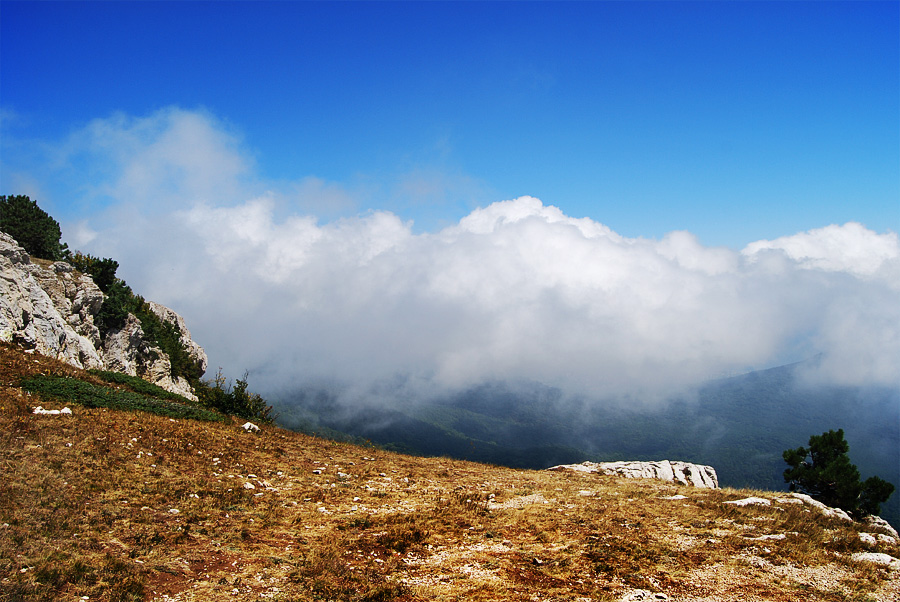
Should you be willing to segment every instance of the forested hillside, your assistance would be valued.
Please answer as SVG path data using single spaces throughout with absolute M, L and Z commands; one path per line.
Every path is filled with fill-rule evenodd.
M 692 394 L 654 407 L 607 404 L 565 400 L 557 390 L 537 385 L 512 387 L 502 384 L 485 385 L 454 396 L 400 410 L 374 407 L 349 408 L 341 405 L 337 396 L 324 390 L 304 391 L 275 401 L 284 426 L 326 434 L 328 429 L 370 440 L 393 450 L 432 456 L 447 456 L 526 468 L 543 468 L 556 464 L 584 461 L 675 459 L 714 466 L 724 486 L 784 489 L 782 451 L 805 444 L 809 436 L 842 427 L 850 444 L 850 456 L 865 477 L 875 475 L 900 485 L 900 392 L 889 388 L 817 387 L 804 385 L 800 375 L 804 364 L 794 364 L 711 382 Z M 895 494 L 882 508 L 882 515 L 895 525 L 900 525 L 900 496 Z

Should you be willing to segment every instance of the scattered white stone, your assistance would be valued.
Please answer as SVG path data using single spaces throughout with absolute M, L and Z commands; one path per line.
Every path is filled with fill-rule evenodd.
M 261 429 L 258 426 L 248 421 L 243 425 L 242 426 L 243 429 L 248 432 L 257 432 Z
M 755 541 L 778 540 L 782 540 L 786 538 L 786 535 L 782 533 L 783 534 L 772 534 L 764 535 L 757 537 L 748 537 L 747 539 Z
M 66 415 L 71 416 L 73 413 L 70 408 L 66 407 L 61 410 L 50 410 L 44 409 L 41 405 L 33 409 L 33 414 L 40 415 Z
M 771 504 L 770 500 L 764 498 L 754 497 L 750 497 L 745 499 L 728 501 L 724 502 L 726 504 L 732 504 L 738 506 L 757 505 L 761 505 L 768 506 Z
M 638 602 L 661 601 L 668 601 L 668 596 L 663 593 L 654 593 L 647 590 L 633 590 L 623 596 L 620 600 L 620 602 Z
M 885 565 L 895 568 L 900 568 L 900 560 L 884 553 L 857 553 L 850 555 L 853 561 L 868 562 Z
M 877 545 L 877 540 L 875 536 L 871 534 L 862 532 L 859 534 L 860 540 L 864 543 L 868 545 Z
M 243 484 L 243 488 L 250 490 L 255 489 L 255 487 L 252 483 L 246 482 Z
M 168 511 L 171 514 L 179 514 L 180 512 L 180 510 L 173 508 Z
M 660 499 L 667 500 L 680 500 L 687 499 L 687 496 L 683 495 L 671 495 L 673 496 L 668 496 L 660 498 Z

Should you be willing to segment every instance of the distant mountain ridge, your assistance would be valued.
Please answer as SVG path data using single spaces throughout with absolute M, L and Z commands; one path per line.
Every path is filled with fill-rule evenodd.
M 536 384 L 511 386 L 504 383 L 490 383 L 428 403 L 397 409 L 371 407 L 343 408 L 337 396 L 323 390 L 304 390 L 272 401 L 286 427 L 309 431 L 339 431 L 402 452 L 431 456 L 446 456 L 522 468 L 539 468 L 585 461 L 656 460 L 669 459 L 714 466 L 723 486 L 784 490 L 782 451 L 807 444 L 809 436 L 842 427 L 850 444 L 850 456 L 864 477 L 876 475 L 900 486 L 900 390 L 886 387 L 809 386 L 802 377 L 806 362 L 753 372 L 707 383 L 689 397 L 676 398 L 653 409 L 565 400 L 558 390 Z M 882 517 L 900 527 L 900 495 L 896 494 L 882 508 Z

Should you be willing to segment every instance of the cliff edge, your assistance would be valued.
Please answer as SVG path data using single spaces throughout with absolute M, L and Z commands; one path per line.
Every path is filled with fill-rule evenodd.
M 68 263 L 61 261 L 53 262 L 37 259 L 33 261 L 26 251 L 8 234 L 0 232 L 0 339 L 17 344 L 46 356 L 53 357 L 79 368 L 115 371 L 142 378 L 167 390 L 192 399 L 196 398 L 189 382 L 183 376 L 173 375 L 170 357 L 144 334 L 140 320 L 130 313 L 123 326 L 102 336 L 96 322 L 104 300 L 104 294 L 89 275 L 78 272 Z M 168 307 L 150 302 L 150 309 L 161 320 L 174 325 L 181 334 L 181 343 L 190 358 L 195 373 L 202 375 L 207 368 L 207 357 L 202 347 L 193 341 L 182 317 Z

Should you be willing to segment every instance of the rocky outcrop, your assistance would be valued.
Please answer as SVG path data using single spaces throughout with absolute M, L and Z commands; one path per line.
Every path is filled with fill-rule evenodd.
M 79 273 L 66 262 L 34 262 L 12 237 L 0 231 L 0 338 L 84 369 L 105 369 L 143 378 L 168 390 L 194 399 L 190 384 L 182 377 L 173 377 L 170 359 L 163 351 L 146 339 L 139 320 L 130 313 L 122 329 L 110 332 L 102 339 L 95 322 L 105 297 L 89 275 Z M 180 329 L 182 342 L 193 361 L 198 374 L 203 374 L 207 366 L 207 356 L 201 347 L 192 340 L 182 317 L 172 310 L 159 304 L 150 303 L 151 310 L 161 319 L 174 324 Z
M 548 469 L 557 471 L 564 470 L 579 472 L 593 473 L 630 478 L 642 478 L 663 480 L 703 488 L 718 488 L 718 479 L 714 468 L 710 466 L 674 461 L 663 460 L 654 462 L 632 461 L 598 463 L 586 462 L 579 464 L 554 466 Z
M 162 320 L 173 324 L 178 328 L 181 334 L 181 341 L 182 345 L 187 351 L 199 373 L 205 373 L 208 365 L 208 359 L 206 354 L 202 347 L 191 339 L 191 335 L 183 318 L 173 310 L 160 304 L 151 301 L 149 304 L 150 309 Z
M 100 333 L 93 321 L 103 301 L 103 294 L 89 276 L 77 275 L 68 263 L 58 262 L 46 268 L 32 262 L 27 254 L 10 236 L 0 232 L 0 333 L 0 337 L 81 368 L 101 368 L 103 363 L 99 353 Z
M 187 380 L 180 376 L 174 378 L 170 359 L 164 351 L 152 345 L 145 337 L 140 321 L 133 314 L 129 314 L 122 329 L 109 332 L 103 341 L 102 354 L 104 369 L 136 376 L 174 393 L 196 400 L 193 390 Z M 200 349 L 204 371 L 206 364 L 206 355 Z

